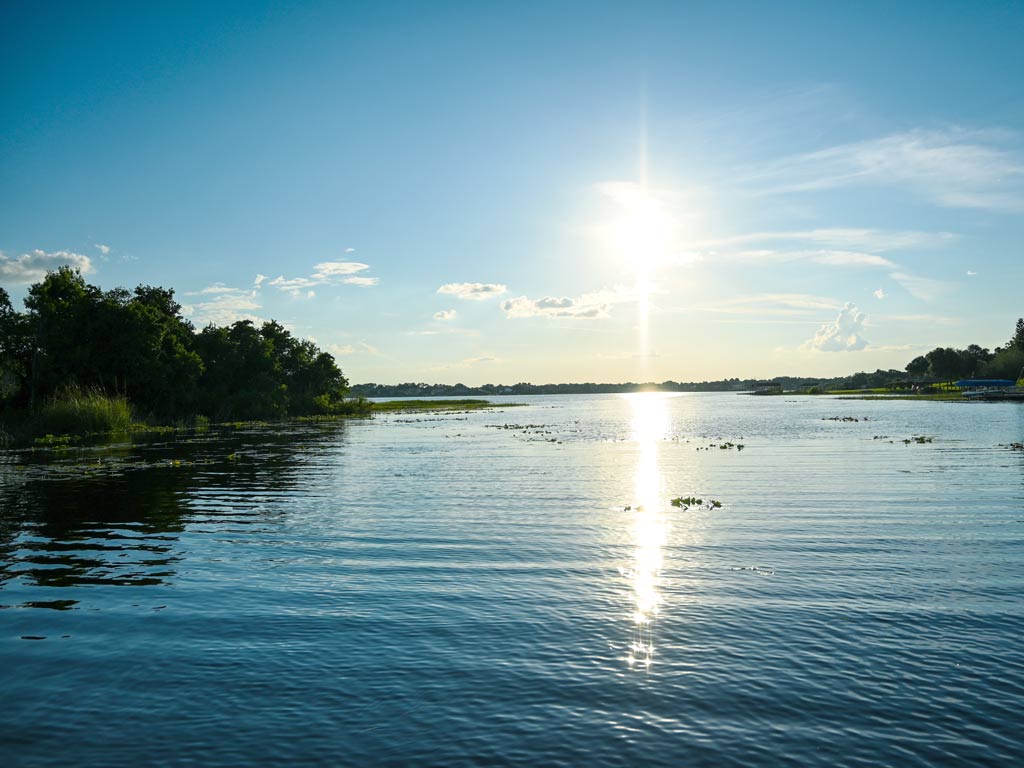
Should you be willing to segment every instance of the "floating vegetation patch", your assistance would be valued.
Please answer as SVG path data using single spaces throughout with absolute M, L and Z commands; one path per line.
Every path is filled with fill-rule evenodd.
M 1010 450 L 1017 451 L 1024 451 L 1024 443 L 1020 442 L 1015 442 L 1017 443 L 1012 443 L 1008 446 Z
M 461 412 L 480 409 L 514 407 L 521 405 L 517 403 L 495 403 L 487 400 L 473 399 L 462 399 L 460 400 L 398 400 L 372 403 L 371 409 L 373 413 L 399 411 L 428 411 Z
M 757 566 L 735 566 L 730 569 L 734 571 L 745 571 L 754 573 L 763 576 L 774 576 L 776 572 L 772 569 L 764 568 Z
M 745 445 L 741 443 L 734 443 L 730 441 L 720 443 L 712 443 L 707 446 L 698 446 L 695 450 L 711 450 L 715 449 L 722 450 L 730 450 L 734 449 L 741 452 L 745 447 Z
M 903 439 L 902 441 L 906 446 L 912 443 L 923 444 L 934 443 L 934 438 L 929 436 L 925 436 L 913 436 L 912 437 Z
M 70 445 L 72 441 L 72 436 L 65 434 L 59 435 L 47 434 L 33 439 L 33 445 L 40 447 L 65 447 Z
M 678 497 L 670 500 L 670 504 L 674 507 L 686 510 L 692 507 L 709 510 L 722 508 L 722 502 L 712 499 L 704 499 L 692 496 L 686 497 Z
M 846 422 L 850 422 L 857 423 L 861 421 L 869 421 L 868 417 L 863 417 L 861 418 L 849 416 L 824 417 L 821 419 L 825 421 Z

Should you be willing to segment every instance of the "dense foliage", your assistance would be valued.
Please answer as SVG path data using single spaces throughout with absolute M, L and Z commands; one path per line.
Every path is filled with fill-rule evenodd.
M 331 356 L 272 321 L 258 327 L 249 321 L 239 321 L 228 327 L 208 326 L 198 333 L 184 316 L 172 290 L 143 285 L 130 292 L 122 288 L 105 291 L 86 282 L 78 272 L 64 266 L 29 288 L 24 313 L 15 312 L 7 292 L 0 288 L 0 401 L 5 407 L 27 409 L 39 413 L 56 399 L 69 400 L 68 392 L 124 396 L 139 415 L 160 421 L 177 420 L 199 414 L 215 420 L 262 418 L 301 414 L 345 412 L 355 405 L 346 399 L 347 381 Z
M 1017 379 L 1024 367 L 1024 318 L 1019 318 L 1013 336 L 1005 345 L 992 351 L 975 344 L 970 345 L 965 349 L 946 348 L 940 347 L 914 359 L 906 367 L 907 374 L 917 377 L 926 377 L 939 380 L 954 380 L 966 378 Z

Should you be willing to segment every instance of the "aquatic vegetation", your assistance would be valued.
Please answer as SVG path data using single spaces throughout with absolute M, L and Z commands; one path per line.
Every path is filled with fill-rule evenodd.
M 759 566 L 735 566 L 730 569 L 736 571 L 743 571 L 752 572 L 758 575 L 765 576 L 771 576 L 775 575 L 775 570 L 771 569 L 763 568 Z
M 401 411 L 464 411 L 500 407 L 510 407 L 520 404 L 498 404 L 491 401 L 478 399 L 460 399 L 456 400 L 399 400 L 370 403 L 370 411 L 374 413 L 382 412 Z
M 901 441 L 906 445 L 908 445 L 913 442 L 919 444 L 926 444 L 934 442 L 934 438 L 929 436 L 925 436 L 914 436 L 910 438 L 906 438 Z
M 33 445 L 41 447 L 61 447 L 71 445 L 72 437 L 66 434 L 61 435 L 48 434 L 33 439 Z
M 868 417 L 861 418 L 849 416 L 844 416 L 840 417 L 824 417 L 821 419 L 825 421 L 846 422 L 850 422 L 857 423 L 861 421 L 869 421 Z
M 730 441 L 728 441 L 721 443 L 712 443 L 704 447 L 697 446 L 696 450 L 710 450 L 716 448 L 720 450 L 729 450 L 734 449 L 741 452 L 745 447 L 745 445 L 741 443 L 734 443 Z
M 1017 443 L 1012 443 L 1008 446 L 1010 450 L 1019 451 L 1024 451 L 1024 443 L 1016 442 Z
M 691 507 L 695 507 L 707 509 L 717 509 L 722 507 L 722 502 L 712 499 L 705 500 L 697 497 L 690 496 L 688 497 L 678 497 L 670 500 L 670 504 L 674 507 L 684 509 L 688 509 Z

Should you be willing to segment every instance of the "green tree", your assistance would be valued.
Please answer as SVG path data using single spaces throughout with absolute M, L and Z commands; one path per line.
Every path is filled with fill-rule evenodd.
M 14 310 L 7 291 L 0 286 L 0 403 L 16 403 L 27 398 L 27 378 L 30 365 L 32 345 L 26 317 Z
M 29 378 L 30 402 L 34 404 L 51 394 L 61 385 L 88 384 L 84 380 L 94 368 L 93 348 L 95 344 L 94 323 L 89 322 L 89 311 L 102 295 L 99 290 L 87 284 L 78 271 L 65 266 L 47 274 L 43 281 L 30 287 L 25 302 L 34 343 L 31 357 Z
M 205 369 L 200 381 L 201 412 L 217 420 L 251 418 L 263 418 L 285 415 L 287 405 L 287 389 L 283 382 L 280 367 L 275 357 L 273 343 L 264 338 L 249 320 L 235 322 L 231 327 L 208 326 L 196 337 L 197 349 L 203 361 Z
M 956 349 L 939 347 L 930 352 L 925 356 L 928 361 L 930 373 L 937 379 L 954 380 L 970 373 L 967 367 L 967 362 Z
M 928 373 L 930 364 L 928 359 L 924 356 L 918 356 L 908 363 L 905 369 L 908 374 L 912 376 L 919 377 L 925 376 Z

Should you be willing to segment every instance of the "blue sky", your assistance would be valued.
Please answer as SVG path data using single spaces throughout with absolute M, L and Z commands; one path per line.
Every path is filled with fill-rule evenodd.
M 493 382 L 720 378 L 726 376 L 825 375 L 896 366 L 937 345 L 1002 344 L 1024 311 L 1024 56 L 1023 3 L 129 3 L 8 2 L 0 6 L 0 283 L 17 297 L 48 268 L 71 262 L 102 287 L 146 283 L 174 287 L 195 324 L 273 317 L 332 351 L 352 381 Z

